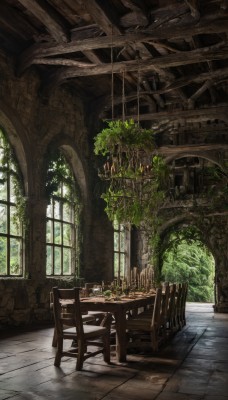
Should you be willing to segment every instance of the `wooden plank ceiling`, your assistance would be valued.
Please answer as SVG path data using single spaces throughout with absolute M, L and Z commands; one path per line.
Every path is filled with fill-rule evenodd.
M 28 68 L 38 68 L 42 78 L 42 89 L 46 95 L 58 85 L 70 86 L 80 91 L 92 104 L 96 104 L 98 113 L 101 118 L 121 118 L 123 110 L 126 116 L 141 120 L 143 125 L 157 129 L 159 136 L 158 143 L 168 155 L 172 149 L 182 146 L 182 154 L 189 151 L 189 146 L 194 146 L 198 152 L 207 149 L 224 149 L 228 143 L 228 47 L 227 43 L 228 25 L 228 0 L 106 0 L 0 0 L 0 50 L 15 58 L 16 72 L 20 77 Z M 176 154 L 181 151 L 179 147 Z

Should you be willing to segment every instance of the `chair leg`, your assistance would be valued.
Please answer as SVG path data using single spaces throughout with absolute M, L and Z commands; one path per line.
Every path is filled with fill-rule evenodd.
M 78 341 L 78 350 L 76 366 L 76 370 L 79 371 L 82 369 L 84 360 L 84 355 L 86 348 L 85 350 L 85 345 L 83 341 L 79 340 Z
M 55 359 L 54 365 L 58 367 L 60 366 L 62 354 L 63 348 L 63 338 L 58 338 L 57 343 L 57 351 Z
M 104 360 L 106 363 L 110 363 L 110 335 L 108 334 L 103 336 L 103 344 L 104 348 L 103 353 Z
M 54 330 L 52 342 L 52 347 L 57 347 L 57 337 L 56 328 L 54 328 Z
M 157 334 L 154 329 L 153 329 L 150 334 L 151 342 L 151 346 L 153 351 L 157 352 L 158 350 L 158 343 Z

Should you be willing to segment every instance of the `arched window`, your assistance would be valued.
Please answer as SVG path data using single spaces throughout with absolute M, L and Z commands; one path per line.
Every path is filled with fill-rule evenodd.
M 0 128 L 0 276 L 23 276 L 23 242 L 23 223 L 25 220 L 25 201 L 23 195 L 23 191 L 22 178 L 15 155 L 12 148 L 6 138 L 2 130 Z
M 47 220 L 46 225 L 46 274 L 49 276 L 63 276 L 75 274 L 77 271 L 77 239 L 78 217 L 78 209 L 79 205 L 76 190 L 75 180 L 70 166 L 61 150 L 56 150 L 51 156 L 49 163 L 47 174 L 46 191 L 48 196 L 49 202 L 46 215 Z

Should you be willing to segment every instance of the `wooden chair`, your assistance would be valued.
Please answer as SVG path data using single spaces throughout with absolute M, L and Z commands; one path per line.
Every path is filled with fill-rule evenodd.
M 66 289 L 60 289 L 54 286 L 53 291 L 53 304 L 55 324 L 57 339 L 57 350 L 54 365 L 59 367 L 61 362 L 61 358 L 65 356 L 68 357 L 73 357 L 77 359 L 76 366 L 76 370 L 81 370 L 83 366 L 83 362 L 88 358 L 103 353 L 104 361 L 108 363 L 110 362 L 110 322 L 111 316 L 106 313 L 106 321 L 104 321 L 103 326 L 91 325 L 83 324 L 82 313 L 81 313 L 79 292 L 80 294 L 80 288 Z M 63 302 L 65 303 L 70 302 L 71 306 L 71 310 L 70 315 L 62 313 Z M 64 346 L 65 340 L 73 341 L 75 347 L 71 347 L 67 351 Z M 92 352 L 91 347 L 96 347 Z M 66 326 L 70 326 L 70 328 L 65 329 Z
M 142 313 L 136 317 L 127 320 L 126 325 L 128 341 L 128 348 L 132 347 L 135 348 L 139 347 L 141 348 L 146 347 L 150 347 L 153 351 L 157 351 L 162 341 L 161 328 L 161 323 L 162 301 L 162 289 L 157 287 L 152 314 L 149 318 L 148 313 L 144 314 Z
M 169 282 L 165 287 L 165 291 L 162 297 L 161 314 L 161 318 L 160 322 L 162 335 L 163 336 L 163 340 L 166 341 L 167 337 L 168 319 L 168 311 L 170 296 L 170 287 Z
M 181 316 L 181 306 L 182 298 L 183 288 L 181 283 L 180 282 L 177 286 L 176 301 L 175 321 L 175 324 L 176 330 L 180 330 L 182 329 Z
M 176 329 L 176 284 L 171 284 L 170 286 L 170 290 L 169 303 L 167 313 L 167 335 L 171 336 L 172 335 L 175 333 Z
M 82 314 L 82 317 L 83 323 L 91 323 L 96 324 L 97 321 L 96 316 L 92 315 L 93 314 L 85 313 L 87 314 Z M 54 330 L 52 342 L 52 347 L 57 347 L 57 336 L 56 327 L 54 327 Z M 50 292 L 50 307 L 52 311 L 53 309 L 53 292 Z M 62 312 L 62 317 L 64 313 L 65 317 L 67 317 L 67 315 L 69 319 L 70 315 L 63 307 Z M 69 324 L 64 326 L 65 329 L 69 328 Z M 104 314 L 103 317 L 104 319 Z
M 182 295 L 180 309 L 180 322 L 182 327 L 184 327 L 186 324 L 186 304 L 188 289 L 188 283 L 183 283 L 182 286 Z

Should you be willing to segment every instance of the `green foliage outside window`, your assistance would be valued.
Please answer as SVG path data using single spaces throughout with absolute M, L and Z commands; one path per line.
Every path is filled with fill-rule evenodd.
M 46 192 L 48 200 L 47 212 L 46 235 L 46 244 L 47 252 L 46 271 L 47 275 L 71 275 L 76 268 L 77 258 L 77 230 L 79 210 L 79 205 L 78 196 L 76 189 L 75 180 L 71 169 L 64 155 L 60 149 L 53 149 L 48 152 L 48 164 L 46 184 Z
M 26 204 L 23 195 L 23 182 L 22 177 L 14 151 L 7 139 L 2 130 L 0 128 L 0 275 L 5 276 L 18 276 L 22 275 L 23 257 L 23 240 L 22 229 L 23 227 L 25 232 L 28 225 L 26 217 Z
M 214 302 L 214 261 L 213 257 L 206 247 L 203 244 L 197 231 L 192 227 L 190 227 L 171 234 L 168 240 L 166 238 L 166 248 L 163 254 L 163 262 L 161 274 L 161 281 L 178 282 L 189 282 L 187 301 L 198 302 Z

